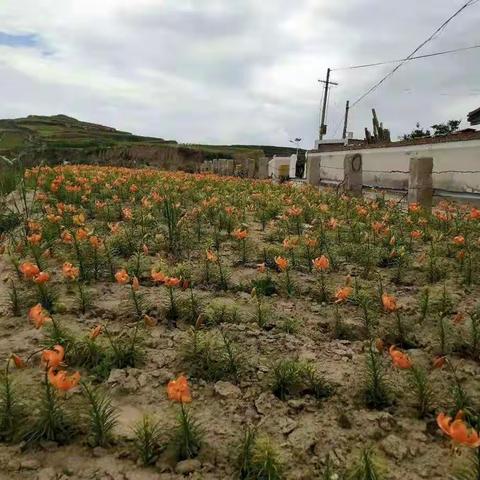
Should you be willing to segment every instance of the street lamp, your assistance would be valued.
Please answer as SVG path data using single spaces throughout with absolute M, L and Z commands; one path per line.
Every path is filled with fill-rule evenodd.
M 289 140 L 289 142 L 296 145 L 296 150 L 297 160 L 298 158 L 298 154 L 300 146 L 301 138 L 296 138 L 293 140 Z

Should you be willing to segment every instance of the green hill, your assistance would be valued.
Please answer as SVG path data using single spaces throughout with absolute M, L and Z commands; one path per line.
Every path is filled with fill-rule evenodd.
M 49 116 L 30 115 L 25 118 L 0 120 L 0 154 L 5 154 L 23 151 L 47 150 L 52 151 L 61 150 L 64 155 L 71 149 L 84 149 L 87 154 L 91 153 L 93 149 L 99 149 L 137 146 L 163 148 L 176 148 L 191 155 L 198 154 L 202 158 L 231 158 L 237 155 L 243 156 L 274 155 L 289 155 L 296 152 L 294 148 L 285 147 L 230 145 L 209 145 L 179 144 L 173 140 L 136 135 L 128 132 L 120 131 L 110 127 L 81 121 L 66 115 L 60 115 Z

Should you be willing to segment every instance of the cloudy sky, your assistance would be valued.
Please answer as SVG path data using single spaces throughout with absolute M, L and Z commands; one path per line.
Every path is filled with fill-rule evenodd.
M 317 136 L 321 90 L 317 80 L 324 77 L 325 69 L 405 57 L 467 0 L 341 0 L 0 0 L 0 76 L 2 84 L 1 118 L 64 113 L 86 121 L 101 123 L 132 132 L 194 143 L 231 143 L 288 145 L 290 138 L 302 137 L 302 146 L 310 148 Z M 392 130 L 394 137 L 412 129 L 418 120 L 424 127 L 453 118 L 465 119 L 467 112 L 480 106 L 480 49 L 451 55 L 411 62 L 351 112 L 350 130 L 358 137 L 371 122 L 371 107 L 376 108 L 381 121 Z M 354 101 L 393 67 L 389 65 L 370 69 L 336 71 L 331 77 L 341 85 L 332 89 L 328 115 L 329 137 L 341 135 L 344 104 L 347 99 Z M 480 1 L 452 21 L 444 31 L 420 53 L 426 53 L 480 44 Z

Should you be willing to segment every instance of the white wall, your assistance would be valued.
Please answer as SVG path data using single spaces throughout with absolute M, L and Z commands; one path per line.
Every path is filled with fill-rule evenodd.
M 268 166 L 268 173 L 269 177 L 278 179 L 280 177 L 279 170 L 280 166 L 285 165 L 289 166 L 289 178 L 295 178 L 296 172 L 297 156 L 294 154 L 289 157 L 281 157 L 275 156 L 269 161 Z
M 408 183 L 409 162 L 410 158 L 433 157 L 433 188 L 457 192 L 471 192 L 480 193 L 480 140 L 471 140 L 469 141 L 450 142 L 422 145 L 417 145 L 383 148 L 377 148 L 330 152 L 308 153 L 308 158 L 314 161 L 321 158 L 320 176 L 322 181 L 342 181 L 344 176 L 343 170 L 344 155 L 358 153 L 362 155 L 363 169 L 363 183 L 368 186 L 407 189 Z

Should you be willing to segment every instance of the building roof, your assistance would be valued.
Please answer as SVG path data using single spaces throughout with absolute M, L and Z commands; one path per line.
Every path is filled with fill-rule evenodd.
M 476 109 L 469 113 L 467 118 L 471 125 L 480 125 L 480 107 Z

